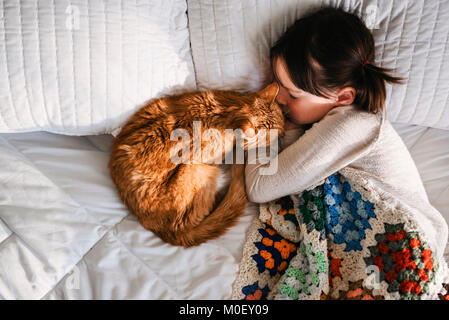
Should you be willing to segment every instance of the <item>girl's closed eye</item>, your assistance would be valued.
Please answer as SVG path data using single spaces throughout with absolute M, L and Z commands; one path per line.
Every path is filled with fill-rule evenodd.
M 289 92 L 289 94 L 290 98 L 295 99 L 299 99 L 300 97 L 305 95 L 306 94 L 302 91 L 295 91 L 295 93 L 293 93 Z
M 290 93 L 289 95 L 291 99 L 292 98 L 294 100 L 298 99 L 299 97 L 294 96 Z

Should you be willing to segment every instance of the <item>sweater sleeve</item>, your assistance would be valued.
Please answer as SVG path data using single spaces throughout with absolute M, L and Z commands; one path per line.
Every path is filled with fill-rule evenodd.
M 348 165 L 371 150 L 379 136 L 382 122 L 382 114 L 374 114 L 357 110 L 352 106 L 333 108 L 323 119 L 316 123 L 299 138 L 278 154 L 278 156 L 265 163 L 247 164 L 245 168 L 246 191 L 250 202 L 265 203 L 289 195 L 301 192 L 307 189 Z M 268 167 L 272 168 L 277 166 L 277 170 L 263 170 Z M 277 160 L 277 164 L 272 162 Z

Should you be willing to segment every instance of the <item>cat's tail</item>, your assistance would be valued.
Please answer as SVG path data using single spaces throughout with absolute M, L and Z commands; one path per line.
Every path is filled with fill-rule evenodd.
M 244 172 L 244 164 L 233 164 L 231 171 L 231 182 L 228 190 L 222 201 L 218 205 L 217 207 L 196 226 L 175 232 L 167 240 L 172 244 L 187 247 L 196 246 L 207 241 L 218 237 L 225 233 L 229 227 L 233 226 L 237 222 L 239 217 L 243 214 L 248 202 L 245 189 Z

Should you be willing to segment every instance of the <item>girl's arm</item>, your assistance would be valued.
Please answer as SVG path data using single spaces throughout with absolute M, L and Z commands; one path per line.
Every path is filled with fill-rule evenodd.
M 261 175 L 261 169 L 274 166 L 273 161 L 263 164 L 247 164 L 245 169 L 246 187 L 248 198 L 251 202 L 264 203 L 289 195 L 301 192 L 314 185 L 353 162 L 371 149 L 374 145 L 379 135 L 382 118 L 381 114 L 374 114 L 357 110 L 352 106 L 347 107 L 337 107 L 333 109 L 320 121 L 316 123 L 299 138 L 279 154 L 277 158 L 277 171 L 271 175 Z

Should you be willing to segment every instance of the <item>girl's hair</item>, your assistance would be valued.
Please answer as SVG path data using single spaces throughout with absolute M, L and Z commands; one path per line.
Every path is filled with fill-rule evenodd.
M 386 89 L 385 82 L 400 83 L 402 79 L 389 74 L 391 70 L 379 67 L 374 65 L 375 47 L 373 36 L 360 18 L 355 15 L 336 8 L 323 8 L 296 21 L 275 44 L 271 49 L 270 56 L 272 67 L 277 58 L 283 59 L 292 81 L 298 88 L 318 96 L 328 97 L 330 91 L 334 91 L 347 86 L 353 87 L 357 91 L 354 103 L 364 110 L 375 113 L 383 110 L 386 97 Z

